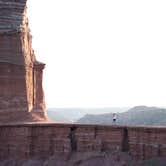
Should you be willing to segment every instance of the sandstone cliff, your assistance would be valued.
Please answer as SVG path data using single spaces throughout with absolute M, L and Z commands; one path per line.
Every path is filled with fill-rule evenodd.
M 48 123 L 34 123 L 6 124 L 0 125 L 0 166 L 38 166 L 109 166 L 134 166 L 141 165 L 142 160 L 151 160 L 147 166 L 161 166 L 159 161 L 162 161 L 162 166 L 166 165 L 166 127 L 136 127 L 114 126 L 81 125 Z
M 0 122 L 25 121 L 43 120 L 46 118 L 45 113 L 45 107 L 44 96 L 42 86 L 42 71 L 45 65 L 37 61 L 35 57 L 34 52 L 32 48 L 32 39 L 28 25 L 28 20 L 26 16 L 26 0 L 0 0 Z

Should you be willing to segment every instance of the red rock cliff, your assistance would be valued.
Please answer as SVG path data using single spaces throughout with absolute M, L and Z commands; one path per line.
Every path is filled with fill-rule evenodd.
M 38 160 L 42 159 L 41 163 L 42 162 L 46 162 L 42 160 L 47 160 L 47 163 L 38 165 L 53 166 L 90 166 L 106 166 L 110 165 L 117 166 L 123 166 L 128 165 L 137 166 L 137 160 L 144 160 L 160 158 L 160 159 L 164 159 L 166 165 L 166 127 L 139 127 L 134 126 L 130 127 L 124 126 L 106 126 L 90 125 L 68 124 L 44 123 L 22 123 L 20 124 L 6 124 L 0 125 L 0 166 L 4 160 L 14 162 L 16 161 L 29 160 L 31 161 L 36 159 Z M 20 166 L 25 166 L 24 164 L 20 164 Z M 12 164 L 8 164 L 4 166 L 12 165 Z M 111 162 L 116 161 L 116 164 Z M 131 161 L 136 162 L 132 164 Z
M 37 61 L 35 57 L 34 52 L 31 45 L 32 43 L 32 39 L 28 25 L 28 20 L 26 16 L 26 0 L 0 0 L 0 122 L 23 121 L 29 121 L 45 119 L 45 107 L 44 96 L 42 86 L 42 72 L 44 68 L 44 64 Z

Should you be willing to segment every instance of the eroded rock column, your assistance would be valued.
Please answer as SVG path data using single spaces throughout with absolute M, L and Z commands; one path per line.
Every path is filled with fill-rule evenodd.
M 42 85 L 42 71 L 45 65 L 42 63 L 37 61 L 35 57 L 34 52 L 32 48 L 32 39 L 28 25 L 28 20 L 26 16 L 26 0 L 0 0 L 0 122 L 25 121 L 46 120 L 45 110 L 45 106 L 44 95 Z

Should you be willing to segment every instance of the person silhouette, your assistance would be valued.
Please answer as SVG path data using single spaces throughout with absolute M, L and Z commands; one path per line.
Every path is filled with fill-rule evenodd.
M 113 115 L 113 125 L 116 125 L 117 116 L 114 112 Z

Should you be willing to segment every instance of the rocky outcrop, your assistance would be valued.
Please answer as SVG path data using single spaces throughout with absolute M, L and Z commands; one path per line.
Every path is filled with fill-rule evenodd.
M 9 159 L 18 160 L 43 159 L 48 159 L 51 157 L 55 158 L 59 155 L 67 160 L 65 161 L 71 160 L 71 156 L 76 154 L 80 154 L 78 159 L 76 155 L 72 160 L 78 161 L 79 160 L 87 162 L 88 159 L 81 159 L 81 155 L 89 155 L 89 159 L 94 158 L 92 154 L 96 154 L 100 158 L 102 154 L 108 154 L 110 155 L 117 154 L 116 156 L 123 153 L 127 155 L 135 160 L 142 160 L 154 158 L 158 157 L 162 158 L 166 158 L 166 128 L 160 127 L 134 127 L 112 126 L 105 126 L 83 125 L 62 124 L 50 123 L 29 123 L 27 124 L 16 124 L 0 125 L 0 161 L 9 160 Z
M 42 86 L 42 72 L 44 68 L 45 64 L 38 62 L 35 57 L 34 52 L 32 48 L 32 37 L 28 25 L 28 20 L 26 16 L 26 0 L 0 0 L 0 122 L 26 121 L 26 116 L 28 121 L 30 120 L 29 116 L 34 113 L 36 118 L 39 113 L 40 120 L 42 118 L 44 121 L 46 118 L 45 111 L 45 107 L 44 96 Z

